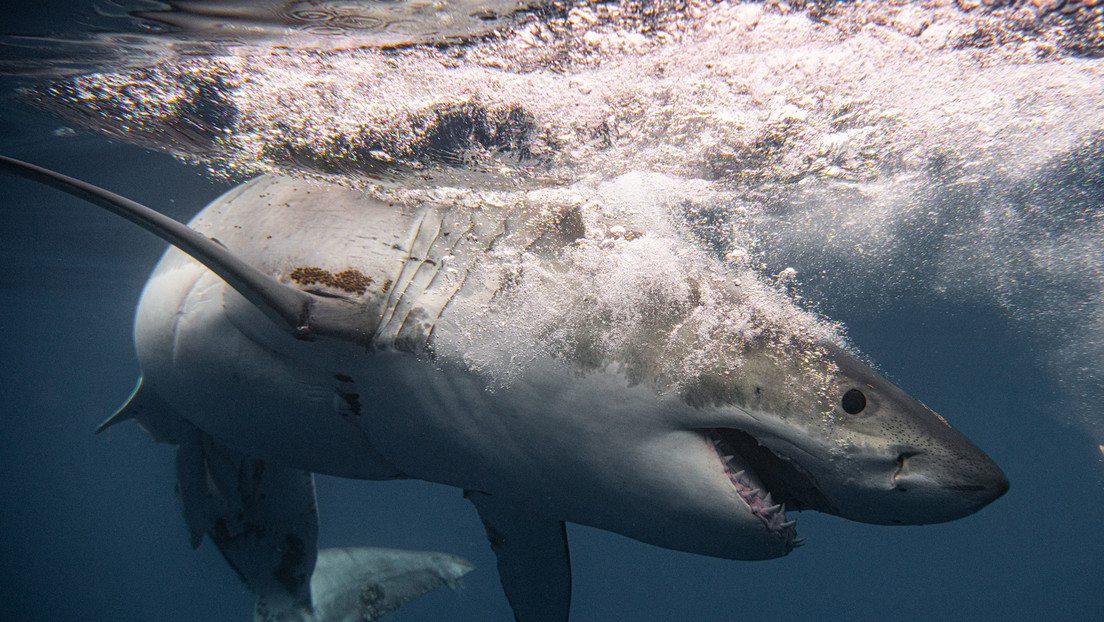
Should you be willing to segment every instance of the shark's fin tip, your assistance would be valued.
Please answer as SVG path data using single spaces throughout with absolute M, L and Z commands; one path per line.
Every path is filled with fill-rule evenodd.
M 135 418 L 135 409 L 134 405 L 137 397 L 142 386 L 142 377 L 139 377 L 135 387 L 132 391 L 126 402 L 109 417 L 96 427 L 95 434 L 99 434 L 110 427 L 127 420 Z

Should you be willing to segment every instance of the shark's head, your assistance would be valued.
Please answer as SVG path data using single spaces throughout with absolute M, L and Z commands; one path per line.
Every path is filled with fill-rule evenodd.
M 741 494 L 751 500 L 746 511 L 761 514 L 768 528 L 782 525 L 785 518 L 765 509 L 779 503 L 789 510 L 815 510 L 866 523 L 899 525 L 937 523 L 964 517 L 984 507 L 1009 489 L 1004 473 L 987 455 L 932 410 L 835 345 L 822 345 L 803 354 L 799 362 L 768 357 L 748 360 L 749 369 L 727 386 L 699 387 L 688 395 L 690 403 L 709 415 L 711 426 L 700 430 L 713 447 L 719 463 Z M 806 371 L 802 382 L 795 382 L 791 370 L 798 364 Z M 817 370 L 818 381 L 809 381 L 809 369 Z M 745 488 L 760 489 L 756 496 L 747 495 Z
M 835 440 L 836 449 L 825 453 L 825 467 L 819 487 L 828 505 L 818 507 L 810 503 L 809 507 L 861 522 L 881 524 L 928 524 L 957 519 L 977 511 L 1005 493 L 1010 485 L 1003 472 L 986 454 L 932 410 L 848 354 L 835 349 L 830 354 L 839 370 L 836 375 L 836 402 L 828 429 Z M 796 496 L 795 503 L 800 507 L 802 500 Z

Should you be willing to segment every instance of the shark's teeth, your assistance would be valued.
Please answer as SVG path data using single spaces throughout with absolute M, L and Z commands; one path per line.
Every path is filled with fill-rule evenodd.
M 730 447 L 718 438 L 710 436 L 709 439 L 724 467 L 725 472 L 739 496 L 744 500 L 751 512 L 757 516 L 769 530 L 785 538 L 787 552 L 797 546 L 796 521 L 787 519 L 784 504 L 775 504 L 771 492 L 764 493 L 761 483 L 753 472 L 749 473 L 746 469 L 735 470 L 741 463 L 736 452 L 732 452 Z

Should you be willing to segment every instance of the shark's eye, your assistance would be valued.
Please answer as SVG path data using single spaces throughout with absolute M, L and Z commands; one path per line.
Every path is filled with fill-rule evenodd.
M 851 389 L 844 393 L 841 402 L 841 406 L 846 413 L 854 415 L 863 411 L 867 404 L 867 400 L 863 392 L 857 389 Z

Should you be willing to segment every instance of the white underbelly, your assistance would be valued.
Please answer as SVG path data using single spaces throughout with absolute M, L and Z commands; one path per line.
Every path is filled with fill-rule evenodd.
M 310 471 L 354 478 L 394 478 L 395 469 L 381 461 L 359 424 L 357 391 L 340 364 L 341 357 L 316 355 L 333 351 L 313 347 L 311 342 L 297 342 L 231 290 L 211 272 L 176 251 L 169 251 L 146 286 L 136 317 L 135 339 L 146 388 L 155 392 L 194 425 L 233 448 L 256 457 L 278 461 Z M 251 326 L 250 332 L 265 333 L 261 341 L 241 330 L 240 325 Z

